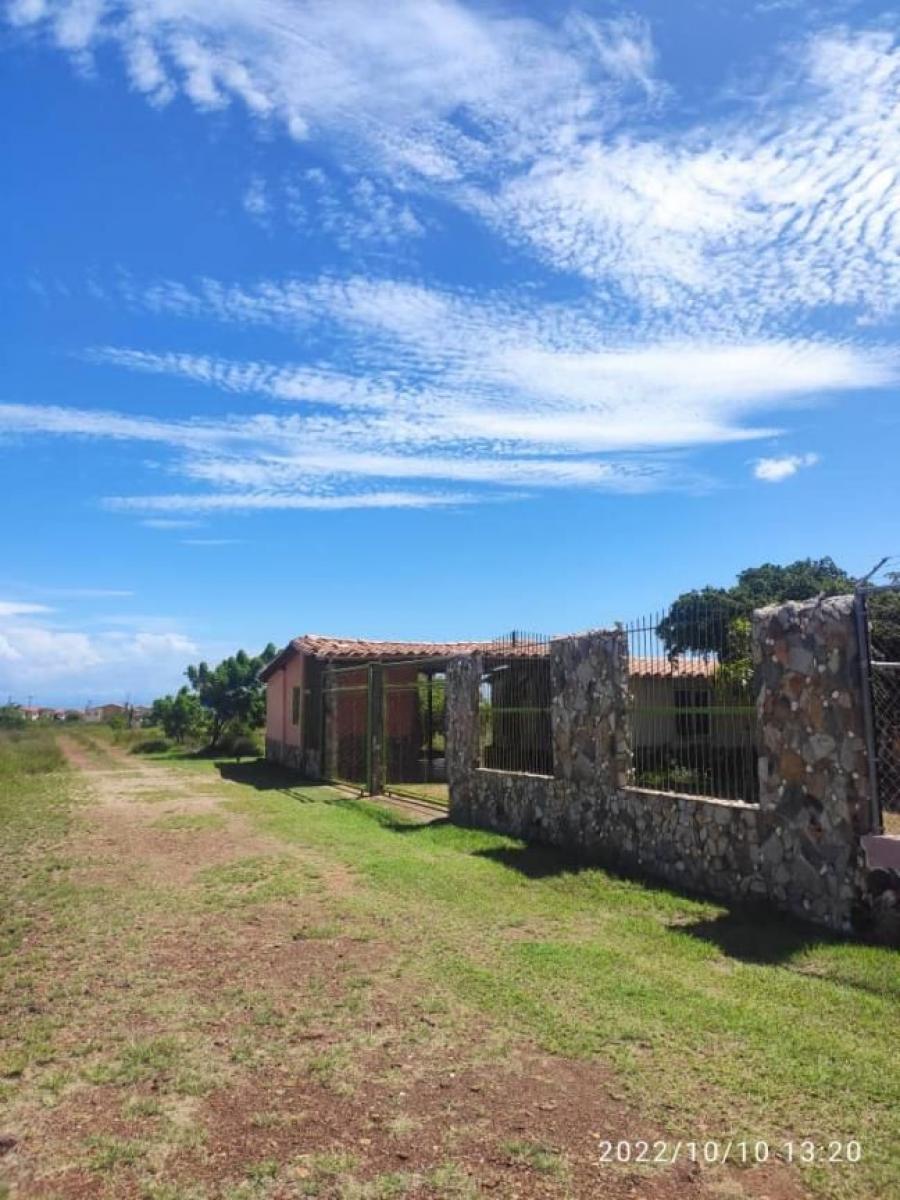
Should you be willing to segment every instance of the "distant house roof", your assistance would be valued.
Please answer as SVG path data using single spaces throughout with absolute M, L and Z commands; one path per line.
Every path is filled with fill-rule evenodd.
M 295 656 L 301 654 L 329 661 L 386 662 L 425 658 L 444 659 L 493 650 L 505 657 L 518 654 L 524 657 L 534 657 L 549 653 L 549 643 L 524 643 L 517 650 L 507 642 L 500 644 L 489 641 L 447 642 L 428 642 L 384 641 L 306 634 L 292 640 L 260 673 L 260 679 L 265 682 Z M 630 674 L 642 677 L 678 677 L 705 678 L 714 675 L 717 664 L 715 659 L 681 658 L 670 660 L 664 657 L 633 657 L 630 661 Z
M 709 678 L 714 676 L 718 663 L 716 659 L 692 659 L 678 658 L 671 660 L 665 657 L 653 658 L 631 657 L 629 663 L 629 671 L 631 675 L 641 677 L 690 678 Z

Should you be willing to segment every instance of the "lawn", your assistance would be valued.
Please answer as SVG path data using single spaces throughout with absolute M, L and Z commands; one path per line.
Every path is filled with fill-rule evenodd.
M 410 824 L 395 813 L 327 787 L 297 786 L 291 776 L 258 763 L 225 763 L 171 754 L 142 770 L 181 778 L 188 792 L 213 798 L 204 810 L 147 803 L 147 835 L 173 847 L 207 845 L 221 856 L 222 821 L 237 820 L 262 841 L 225 861 L 197 862 L 182 891 L 119 888 L 117 916 L 93 881 L 73 879 L 59 845 L 68 821 L 80 821 L 81 785 L 65 773 L 3 775 L 4 885 L 14 897 L 4 927 L 4 953 L 21 957 L 37 993 L 54 941 L 22 953 L 31 923 L 68 929 L 107 948 L 120 944 L 130 924 L 171 926 L 173 905 L 202 932 L 215 912 L 217 922 L 288 911 L 303 941 L 378 948 L 378 964 L 341 978 L 342 1000 L 331 1012 L 327 980 L 307 997 L 303 1021 L 334 1020 L 335 1041 L 305 1049 L 304 1069 L 331 1092 L 366 1088 L 352 1064 L 377 1038 L 374 1011 L 424 1030 L 421 1052 L 455 1055 L 467 1066 L 498 1070 L 524 1047 L 573 1063 L 598 1064 L 598 1081 L 637 1122 L 629 1136 L 692 1140 L 765 1139 L 775 1151 L 787 1142 L 860 1143 L 863 1160 L 799 1167 L 804 1186 L 825 1197 L 882 1197 L 900 1193 L 900 1081 L 895 1070 L 900 956 L 887 949 L 841 941 L 796 924 L 728 909 L 578 864 L 512 839 L 438 823 Z M 3 1085 L 11 1102 L 25 1085 L 46 1096 L 45 1077 L 64 1073 L 61 1091 L 91 1084 L 137 1086 L 175 1036 L 179 1060 L 159 1067 L 188 1092 L 226 1085 L 228 1073 L 216 1067 L 210 1031 L 178 989 L 157 978 L 143 983 L 170 1014 L 148 1041 L 149 1064 L 102 1046 L 81 1061 L 70 1053 L 64 1012 L 16 1031 Z M 258 977 L 249 969 L 241 1010 L 241 1052 L 258 1063 L 273 1063 L 289 1043 L 283 1000 L 253 993 Z M 546 1148 L 525 1129 L 503 1141 L 508 1169 L 539 1177 L 547 1190 L 514 1194 L 580 1195 L 558 1146 Z M 145 1171 L 153 1153 L 132 1146 L 106 1134 L 85 1152 L 88 1171 Z M 241 1184 L 247 1195 L 276 1195 L 277 1160 L 270 1181 L 262 1169 Z M 129 971 L 147 950 L 141 933 L 128 932 Z M 6 986 L 7 1015 L 25 994 Z M 343 1191 L 313 1190 L 295 1194 L 351 1195 L 344 1173 Z M 461 1172 L 452 1156 L 430 1171 Z M 153 796 L 150 778 L 130 783 Z M 128 1098 L 133 1105 L 154 1099 L 139 1091 Z M 123 761 L 106 763 L 131 780 Z
M 896 1075 L 894 1034 L 900 1014 L 900 955 L 891 950 L 832 939 L 800 924 L 745 914 L 578 865 L 548 850 L 527 847 L 517 840 L 442 823 L 408 827 L 377 806 L 337 796 L 328 788 L 295 787 L 290 776 L 262 765 L 222 768 L 245 786 L 230 804 L 284 841 L 314 844 L 368 879 L 366 916 L 391 922 L 412 950 L 403 967 L 440 1005 L 449 998 L 507 1031 L 515 1029 L 555 1054 L 602 1057 L 616 1065 L 621 1087 L 679 1135 L 862 1142 L 866 1167 L 813 1170 L 809 1178 L 826 1193 L 852 1193 L 866 1175 L 875 1196 L 900 1190 L 900 1079 Z

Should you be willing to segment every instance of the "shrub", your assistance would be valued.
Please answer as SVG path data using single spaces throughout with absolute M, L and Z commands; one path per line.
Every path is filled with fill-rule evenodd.
M 230 753 L 232 755 L 239 760 L 243 757 L 258 757 L 259 753 L 259 747 L 257 741 L 252 737 L 245 735 L 239 735 L 233 738 Z
M 262 753 L 262 743 L 259 731 L 239 720 L 235 720 L 228 723 L 223 729 L 217 741 L 211 745 L 210 749 L 218 756 L 255 757 Z
M 10 705 L 0 706 L 0 729 L 20 729 L 25 727 L 25 718 L 19 707 L 11 704 Z
M 163 753 L 171 749 L 173 742 L 165 737 L 159 736 L 153 737 L 146 737 L 133 745 L 131 752 L 139 754 L 152 754 Z

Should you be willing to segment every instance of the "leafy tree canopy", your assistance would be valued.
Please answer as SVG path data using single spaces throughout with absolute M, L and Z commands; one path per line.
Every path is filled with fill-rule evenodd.
M 706 587 L 678 595 L 656 630 L 671 656 L 689 652 L 714 653 L 724 662 L 743 660 L 749 656 L 749 616 L 753 609 L 787 601 L 808 599 L 820 594 L 831 595 L 851 593 L 856 581 L 829 557 L 819 559 L 803 559 L 787 565 L 768 563 L 745 569 L 738 575 L 736 584 L 729 588 Z
M 270 642 L 260 654 L 252 657 L 242 650 L 213 667 L 204 662 L 189 666 L 185 673 L 202 707 L 209 715 L 211 726 L 211 745 L 216 746 L 226 724 L 251 729 L 261 727 L 265 721 L 265 690 L 258 677 L 261 670 L 277 653 L 277 648 Z
M 153 703 L 150 715 L 152 724 L 159 725 L 167 736 L 180 743 L 192 738 L 202 737 L 208 728 L 208 717 L 197 696 L 187 686 L 183 686 L 175 696 L 169 695 L 156 699 Z
M 867 608 L 869 621 L 871 652 L 874 660 L 900 662 L 900 572 L 887 572 L 887 582 L 891 585 L 890 589 L 870 593 L 867 597 Z

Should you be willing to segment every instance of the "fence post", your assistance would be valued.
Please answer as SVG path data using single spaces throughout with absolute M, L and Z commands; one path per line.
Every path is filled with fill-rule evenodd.
M 871 651 L 868 616 L 865 591 L 861 588 L 854 594 L 854 612 L 860 660 L 860 674 L 869 776 L 870 808 L 870 824 L 872 833 L 883 833 L 883 821 L 878 788 L 877 752 L 875 738 L 875 721 L 872 702 Z
M 458 824 L 466 824 L 470 822 L 475 770 L 478 764 L 479 750 L 479 693 L 482 669 L 482 657 L 475 655 L 455 658 L 448 663 L 446 675 L 445 716 L 446 760 L 449 789 L 449 818 Z
M 595 785 L 606 796 L 628 785 L 631 767 L 628 653 L 627 633 L 622 628 L 552 640 L 551 645 L 551 716 L 553 735 L 554 775 L 571 782 Z
M 322 777 L 327 780 L 334 780 L 337 776 L 338 744 L 337 740 L 336 697 L 333 672 L 330 664 L 326 664 L 322 674 L 322 751 Z
M 381 664 L 370 664 L 368 672 L 368 690 L 367 791 L 372 795 L 381 795 L 384 785 L 383 741 L 384 725 L 384 706 L 383 669 Z
M 757 699 L 761 822 L 760 839 L 761 868 L 769 895 L 781 906 L 847 930 L 861 889 L 862 855 L 859 838 L 871 829 L 872 814 L 859 643 L 855 621 L 853 595 L 774 605 L 753 613 L 753 652 L 759 690 Z

